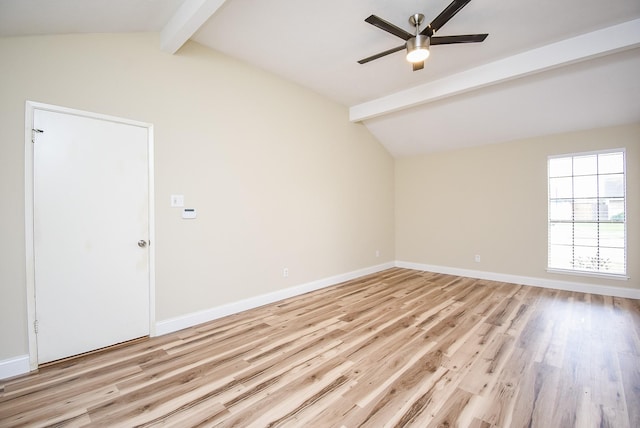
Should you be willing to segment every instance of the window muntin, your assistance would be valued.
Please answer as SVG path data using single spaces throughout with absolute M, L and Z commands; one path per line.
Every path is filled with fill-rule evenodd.
M 625 191 L 625 154 L 623 150 L 549 157 L 548 164 L 548 270 L 555 270 L 597 274 L 618 275 L 626 275 L 626 214 Z

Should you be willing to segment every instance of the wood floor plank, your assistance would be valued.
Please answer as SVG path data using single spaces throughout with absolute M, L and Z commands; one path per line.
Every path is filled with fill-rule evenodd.
M 88 426 L 201 427 L 414 427 L 465 426 L 477 428 L 522 426 L 535 427 L 640 427 L 640 301 L 534 287 L 397 268 L 393 268 L 163 336 L 55 364 L 26 376 L 0 381 L 0 427 L 43 426 L 76 427 Z
M 622 378 L 623 390 L 626 404 L 628 420 L 628 426 L 633 427 L 640 427 L 640 366 L 637 356 L 623 352 L 618 352 L 618 359 L 620 363 L 621 371 L 624 375 Z M 616 411 L 616 420 L 621 422 L 619 426 L 625 426 L 621 424 L 625 415 Z

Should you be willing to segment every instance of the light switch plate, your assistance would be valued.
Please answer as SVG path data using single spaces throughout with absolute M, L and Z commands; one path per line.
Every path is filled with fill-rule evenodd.
M 171 195 L 171 206 L 174 207 L 184 207 L 184 195 Z

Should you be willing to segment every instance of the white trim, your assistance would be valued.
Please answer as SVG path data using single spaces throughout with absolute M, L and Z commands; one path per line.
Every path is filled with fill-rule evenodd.
M 26 256 L 25 260 L 26 270 L 27 319 L 28 344 L 29 352 L 29 368 L 34 371 L 37 367 L 37 337 L 34 330 L 34 326 L 36 318 L 35 297 L 35 269 L 34 246 L 34 181 L 33 158 L 33 148 L 32 144 L 34 112 L 37 105 L 27 100 L 25 115 L 25 242 Z
M 149 269 L 149 333 L 150 337 L 155 336 L 156 305 L 155 286 L 156 279 L 155 274 L 155 249 L 156 245 L 155 230 L 155 182 L 154 155 L 155 157 L 154 145 L 155 137 L 153 124 L 147 124 L 148 148 L 148 213 Z
M 5 379 L 29 373 L 30 370 L 29 355 L 23 355 L 0 361 L 0 379 Z
M 516 55 L 486 64 L 427 83 L 349 107 L 350 122 L 359 122 L 408 108 L 432 102 L 456 95 L 568 65 L 634 48 L 640 45 L 640 19 L 637 19 L 615 25 L 527 51 Z
M 625 281 L 629 280 L 631 278 L 623 274 L 609 274 L 600 272 L 586 271 L 566 269 L 554 268 L 547 268 L 546 271 L 553 274 L 572 275 L 588 277 L 595 277 L 614 280 Z
M 34 114 L 35 110 L 49 111 L 113 122 L 146 128 L 148 138 L 147 142 L 149 161 L 148 181 L 149 225 L 149 240 L 151 244 L 149 248 L 149 334 L 154 336 L 155 330 L 155 234 L 154 159 L 154 133 L 152 124 L 113 116 L 31 101 L 27 100 L 25 109 L 25 222 L 26 272 L 27 316 L 29 356 L 29 366 L 32 371 L 38 368 L 37 353 L 37 337 L 33 327 L 36 319 L 35 290 L 34 235 L 33 231 L 34 223 L 33 152 L 32 133 Z
M 322 279 L 280 290 L 234 302 L 201 311 L 188 314 L 158 322 L 155 329 L 157 334 L 161 335 L 170 333 L 230 315 L 251 309 L 299 295 L 331 286 L 367 275 L 382 271 L 396 266 L 394 262 L 389 262 L 378 265 Z
M 396 261 L 395 266 L 397 267 L 466 277 L 496 281 L 561 290 L 587 293 L 624 298 L 640 299 L 640 289 L 636 289 L 584 283 L 516 275 L 457 268 L 400 261 Z
M 76 109 L 60 106 L 37 102 L 27 100 L 26 102 L 27 112 L 30 110 L 31 118 L 33 118 L 33 110 L 40 110 L 60 113 L 96 119 L 105 121 L 109 121 L 124 124 L 146 128 L 154 126 L 150 123 L 104 114 Z M 25 122 L 30 134 L 32 122 Z
M 595 155 L 603 154 L 607 154 L 621 152 L 625 152 L 625 161 L 623 165 L 624 167 L 626 164 L 626 147 L 620 147 L 618 148 L 604 149 L 587 151 L 563 153 L 548 155 L 546 159 L 553 159 L 569 157 L 575 157 Z

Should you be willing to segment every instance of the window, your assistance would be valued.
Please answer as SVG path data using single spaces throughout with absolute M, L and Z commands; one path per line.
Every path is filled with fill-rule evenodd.
M 548 157 L 548 270 L 626 276 L 626 226 L 625 181 L 625 154 L 623 150 Z

